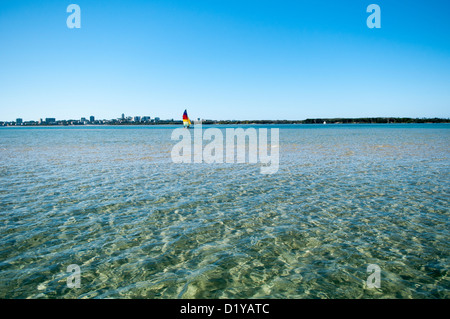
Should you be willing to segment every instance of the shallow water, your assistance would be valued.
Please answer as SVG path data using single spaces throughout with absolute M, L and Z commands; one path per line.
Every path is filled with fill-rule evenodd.
M 280 165 L 277 174 L 265 175 L 260 173 L 261 164 L 174 164 L 169 153 L 176 142 L 169 139 L 174 127 L 151 126 L 139 127 L 103 127 L 0 128 L 0 298 L 450 298 L 449 261 L 449 220 L 450 124 L 406 125 L 311 125 L 251 126 L 257 128 L 280 128 Z M 67 266 L 77 264 L 81 270 L 81 288 L 69 288 Z M 380 288 L 368 288 L 367 283 L 369 263 L 380 266 Z

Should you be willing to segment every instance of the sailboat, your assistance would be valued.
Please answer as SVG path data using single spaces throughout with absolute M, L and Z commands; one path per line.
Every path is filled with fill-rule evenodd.
M 183 114 L 183 124 L 185 128 L 189 128 L 191 124 L 191 122 L 187 114 L 187 110 L 185 110 Z

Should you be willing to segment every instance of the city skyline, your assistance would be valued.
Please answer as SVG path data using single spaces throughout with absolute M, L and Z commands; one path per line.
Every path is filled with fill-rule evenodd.
M 25 1 L 3 1 L 0 5 L 0 107 L 2 120 L 12 121 L 18 118 L 30 120 L 48 117 L 77 119 L 92 112 L 99 118 L 112 118 L 126 110 L 131 114 L 147 114 L 156 109 L 161 118 L 176 118 L 186 107 L 193 118 L 240 119 L 300 119 L 324 117 L 381 117 L 450 118 L 450 35 L 447 14 L 450 9 L 450 3 L 435 0 L 425 1 L 413 0 L 403 4 L 385 0 L 365 1 L 276 1 L 272 0 L 258 1 L 162 1 L 97 2 L 77 1 L 81 11 L 81 28 L 69 28 L 66 23 L 69 3 L 53 0 L 38 3 Z M 381 7 L 381 28 L 369 28 L 366 21 L 371 13 L 366 10 L 373 2 Z
M 108 122 L 116 121 L 121 122 L 141 122 L 143 123 L 156 122 L 160 121 L 160 117 L 156 116 L 152 118 L 152 117 L 147 115 L 143 116 L 137 115 L 129 116 L 125 116 L 125 113 L 122 113 L 120 117 L 116 117 L 111 119 L 102 118 L 98 118 L 94 115 L 84 116 L 77 118 L 72 118 L 64 119 L 52 117 L 41 117 L 38 119 L 31 119 L 17 118 L 12 121 L 7 121 L 0 119 L 0 123 L 15 123 L 19 124 L 28 123 L 39 123 L 37 124 L 45 123 L 49 124 L 59 122 L 74 122 L 83 123 Z M 175 119 L 171 119 L 172 121 Z
M 310 118 L 299 120 L 285 120 L 273 119 L 257 120 L 253 119 L 237 120 L 206 119 L 196 118 L 204 124 L 363 124 L 398 123 L 450 123 L 450 118 L 434 118 L 386 117 L 373 117 L 351 118 L 336 118 L 324 117 L 322 118 Z M 0 120 L 0 126 L 16 126 L 57 125 L 61 126 L 74 125 L 95 125 L 140 124 L 183 124 L 182 120 L 173 118 L 167 119 L 161 119 L 160 117 L 140 116 L 126 116 L 123 112 L 120 117 L 109 119 L 99 119 L 92 115 L 88 117 L 83 117 L 75 119 L 40 118 L 39 120 L 23 120 L 23 118 L 18 118 L 14 121 L 4 121 Z M 193 119 L 194 123 L 197 121 Z

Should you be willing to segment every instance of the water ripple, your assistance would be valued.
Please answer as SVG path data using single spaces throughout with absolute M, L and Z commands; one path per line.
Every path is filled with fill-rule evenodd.
M 113 128 L 97 130 L 0 130 L 0 298 L 449 298 L 449 157 L 449 129 L 445 126 L 425 127 L 420 125 L 411 127 L 393 126 L 359 128 L 350 126 L 310 129 L 288 126 L 280 130 L 280 169 L 276 175 L 260 175 L 259 164 L 173 164 L 170 159 L 171 130 L 154 128 Z M 367 264 L 378 264 L 382 271 L 380 289 L 367 289 Z M 76 264 L 81 267 L 81 289 L 67 287 L 67 265 Z

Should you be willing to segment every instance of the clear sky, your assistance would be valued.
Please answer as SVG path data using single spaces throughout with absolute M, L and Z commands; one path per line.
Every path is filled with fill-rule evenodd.
M 450 117 L 450 1 L 356 0 L 281 1 L 277 0 L 150 0 L 146 1 L 86 0 L 55 1 L 0 0 L 0 120 L 36 120 L 40 118 L 75 119 L 92 115 L 99 119 L 119 118 L 121 114 L 180 119 L 186 107 L 191 118 L 220 119 L 301 119 L 316 117 L 364 117 L 387 116 L 412 117 Z M 81 7 L 81 29 L 69 29 L 66 24 L 67 16 L 66 8 L 73 2 Z M 381 7 L 381 29 L 369 29 L 366 24 L 367 16 L 366 8 L 373 2 Z

